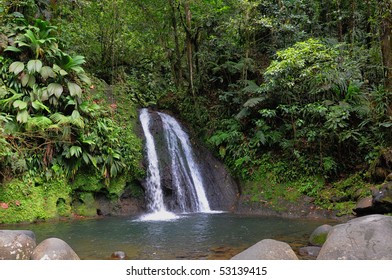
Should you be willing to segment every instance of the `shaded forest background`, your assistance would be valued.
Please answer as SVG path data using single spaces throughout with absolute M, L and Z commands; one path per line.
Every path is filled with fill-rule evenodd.
M 82 0 L 2 0 L 0 6 L 0 75 L 0 178 L 2 186 L 0 200 L 11 221 L 19 213 L 15 221 L 41 219 L 77 213 L 82 215 L 95 214 L 86 206 L 93 205 L 98 194 L 117 200 L 126 188 L 134 196 L 140 196 L 142 192 L 137 186 L 144 173 L 140 165 L 142 146 L 135 130 L 137 108 L 151 106 L 170 111 L 187 124 L 191 131 L 222 159 L 242 186 L 242 192 L 248 203 L 267 203 L 279 210 L 278 199 L 296 200 L 302 195 L 310 196 L 318 207 L 350 213 L 357 199 L 369 195 L 374 187 L 383 182 L 392 171 L 392 3 L 388 0 L 316 0 L 111 0 L 92 1 Z M 33 215 L 21 208 L 29 206 L 39 208 Z

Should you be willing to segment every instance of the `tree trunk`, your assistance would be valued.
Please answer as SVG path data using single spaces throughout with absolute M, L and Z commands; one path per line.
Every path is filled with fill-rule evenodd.
M 192 16 L 188 0 L 184 5 L 185 14 L 186 20 L 186 30 L 187 28 L 186 37 L 187 56 L 188 62 L 189 80 L 189 84 L 190 90 L 194 99 L 195 99 L 195 94 L 193 76 L 193 58 L 192 43 L 191 24 L 191 20 Z
M 177 89 L 179 89 L 181 85 L 182 81 L 182 77 L 181 58 L 181 53 L 179 41 L 178 24 L 177 25 L 176 9 L 175 4 L 173 0 L 169 0 L 169 4 L 171 9 L 171 22 L 173 30 L 174 41 L 175 45 L 175 55 L 173 68 L 175 84 Z
M 384 0 L 388 3 L 385 3 L 381 11 L 383 16 L 381 26 L 381 47 L 383 58 L 385 88 L 390 91 L 392 91 L 392 11 L 391 13 L 392 6 L 392 2 L 389 0 Z

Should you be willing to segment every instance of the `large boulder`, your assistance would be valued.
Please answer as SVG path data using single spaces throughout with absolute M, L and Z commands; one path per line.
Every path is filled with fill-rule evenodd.
M 329 233 L 326 241 L 321 249 L 317 259 L 322 260 L 388 260 L 392 259 L 392 217 L 380 215 L 371 215 L 351 220 L 347 223 L 334 226 Z
M 264 239 L 242 252 L 238 254 L 231 258 L 233 260 L 298 260 L 298 258 L 292 249 L 287 243 L 270 239 Z
M 50 238 L 41 242 L 34 250 L 31 256 L 31 260 L 78 260 L 80 259 L 70 246 L 64 241 L 60 239 L 56 238 Z
M 29 259 L 36 245 L 35 236 L 32 231 L 22 230 L 0 230 L 0 260 L 25 260 Z
M 309 243 L 314 246 L 322 246 L 326 240 L 329 232 L 332 228 L 332 226 L 330 225 L 325 224 L 320 226 L 314 230 L 309 239 Z

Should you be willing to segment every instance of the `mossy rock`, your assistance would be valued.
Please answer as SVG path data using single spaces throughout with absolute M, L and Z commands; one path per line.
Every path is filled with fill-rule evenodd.
M 82 192 L 84 193 L 79 193 L 78 198 L 73 203 L 73 210 L 77 215 L 89 217 L 95 216 L 97 215 L 97 211 L 98 205 L 96 201 L 95 200 L 93 193 L 87 192 Z
M 314 230 L 309 239 L 309 243 L 314 246 L 322 246 L 325 242 L 327 238 L 329 232 L 332 228 L 332 226 L 326 224 L 321 226 L 320 226 Z
M 0 190 L 0 201 L 3 206 L 0 210 L 0 223 L 33 222 L 39 220 L 45 220 L 57 218 L 60 216 L 70 216 L 70 198 L 71 188 L 66 179 L 62 177 L 60 178 L 54 178 L 46 181 L 41 179 L 33 178 L 28 175 L 19 179 L 14 179 L 4 184 Z M 59 209 L 59 201 L 62 201 L 63 207 Z

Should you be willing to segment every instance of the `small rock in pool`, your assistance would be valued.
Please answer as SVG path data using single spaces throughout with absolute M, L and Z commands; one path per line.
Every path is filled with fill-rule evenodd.
M 125 252 L 121 251 L 115 251 L 117 252 L 113 252 L 111 255 L 111 259 L 118 260 L 123 260 L 128 259 L 128 257 Z

